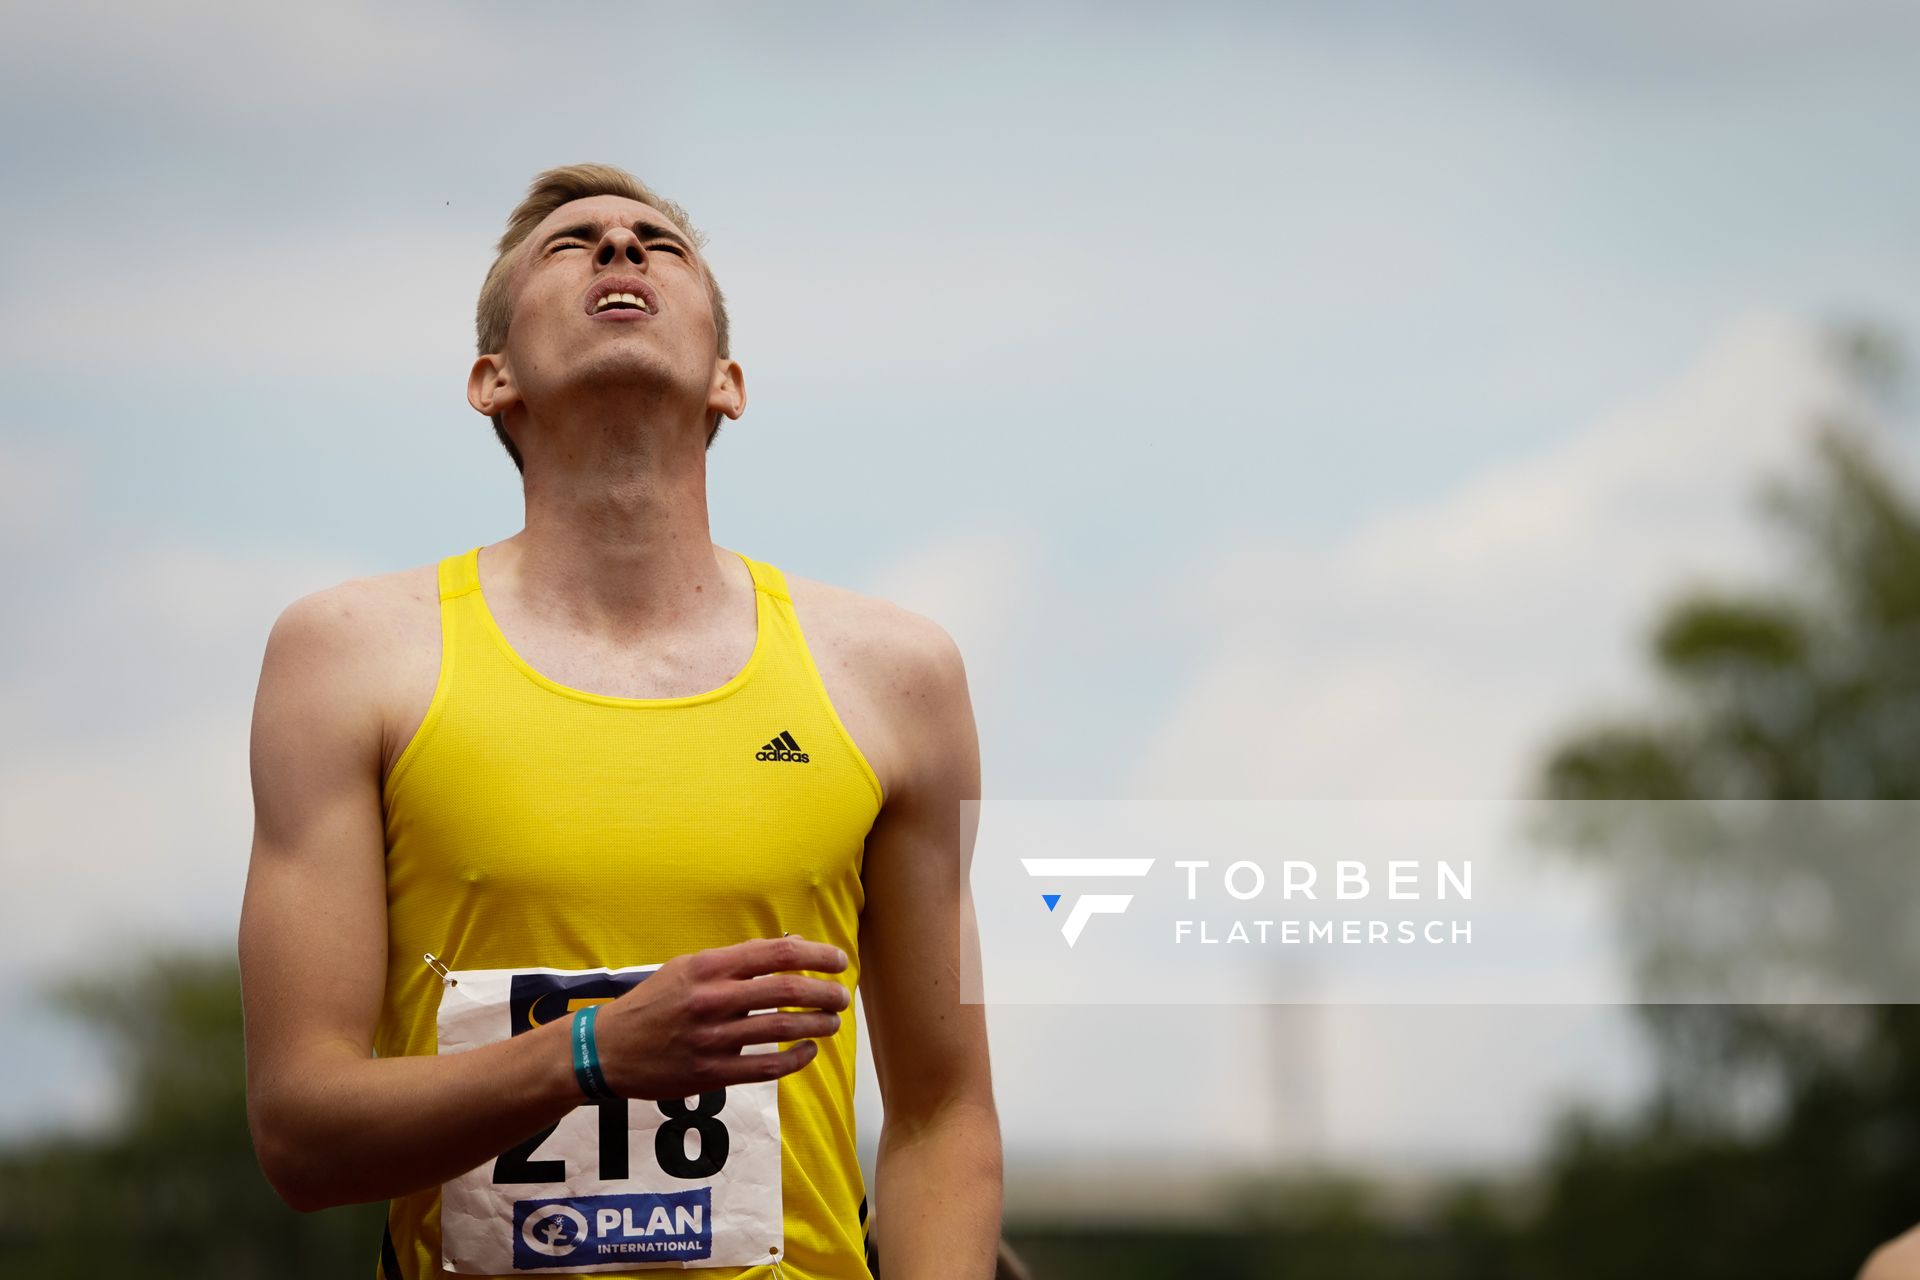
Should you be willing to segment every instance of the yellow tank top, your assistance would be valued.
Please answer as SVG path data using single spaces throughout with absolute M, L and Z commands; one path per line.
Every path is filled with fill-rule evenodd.
M 490 612 L 478 579 L 478 546 L 438 564 L 443 660 L 428 712 L 383 787 L 390 956 L 375 1051 L 382 1057 L 440 1052 L 437 1020 L 452 991 L 422 959 L 429 952 L 452 972 L 498 971 L 517 981 L 656 965 L 683 953 L 791 932 L 842 947 L 851 962 L 834 980 L 857 986 L 864 841 L 882 803 L 881 785 L 831 705 L 777 567 L 742 556 L 756 585 L 757 641 L 747 664 L 722 686 L 693 696 L 629 700 L 568 688 L 534 670 L 512 649 Z M 778 1168 L 781 1269 L 681 1260 L 704 1278 L 784 1275 L 799 1280 L 865 1276 L 866 1195 L 854 1142 L 855 1019 L 846 1016 L 809 1065 L 777 1081 L 778 1158 L 763 1138 L 765 1168 Z M 479 1274 L 571 1275 L 581 1237 L 643 1239 L 656 1201 L 613 1195 L 556 1208 L 570 1191 L 538 1186 L 492 1229 L 516 1251 L 514 1264 Z M 383 1280 L 412 1280 L 441 1274 L 443 1236 L 476 1230 L 460 1212 L 442 1224 L 442 1187 L 392 1201 L 380 1270 Z M 704 1222 L 677 1201 L 654 1224 Z M 633 1165 L 648 1164 L 651 1144 L 635 1143 Z M 660 1103 L 663 1114 L 691 1115 L 684 1103 Z M 735 1158 L 750 1159 L 749 1144 L 736 1138 Z M 548 1153 L 520 1151 L 520 1165 Z

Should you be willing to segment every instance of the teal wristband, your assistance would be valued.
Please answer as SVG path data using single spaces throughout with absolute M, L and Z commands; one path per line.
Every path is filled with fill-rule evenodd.
M 594 1029 L 600 1006 L 590 1005 L 577 1011 L 574 1016 L 571 1031 L 573 1047 L 573 1068 L 576 1080 L 587 1098 L 596 1102 L 614 1100 L 619 1096 L 608 1088 L 600 1063 Z

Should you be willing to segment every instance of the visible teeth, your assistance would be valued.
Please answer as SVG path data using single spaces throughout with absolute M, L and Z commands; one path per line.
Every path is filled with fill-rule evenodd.
M 615 293 L 603 296 L 596 305 L 596 311 L 606 309 L 609 305 L 622 302 L 638 307 L 643 310 L 649 310 L 643 298 L 630 293 Z

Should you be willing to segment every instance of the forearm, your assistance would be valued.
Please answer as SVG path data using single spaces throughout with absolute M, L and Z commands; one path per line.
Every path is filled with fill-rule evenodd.
M 911 1130 L 891 1120 L 883 1123 L 876 1164 L 876 1232 L 886 1280 L 919 1280 L 923 1277 L 990 1279 L 993 1275 L 1001 1229 L 1003 1178 L 999 1124 L 993 1106 L 953 1105 Z
M 302 1211 L 386 1199 L 432 1187 L 481 1164 L 570 1112 L 584 1101 L 572 1074 L 567 1019 L 503 1041 L 455 1054 L 374 1058 L 346 1054 L 324 1061 L 307 1060 L 297 1082 L 267 1090 L 255 1110 L 255 1140 L 264 1170 L 287 1202 Z

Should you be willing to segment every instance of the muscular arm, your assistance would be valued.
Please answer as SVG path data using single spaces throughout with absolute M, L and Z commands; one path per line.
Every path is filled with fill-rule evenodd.
M 960 655 L 944 632 L 918 619 L 888 694 L 899 712 L 902 769 L 868 838 L 862 874 L 867 896 L 861 925 L 862 995 L 885 1110 L 876 1169 L 875 1230 L 887 1280 L 993 1275 L 1002 1209 L 1001 1144 L 990 1078 L 984 1008 L 960 1001 L 963 957 L 976 946 L 972 904 L 963 882 L 972 836 L 961 837 L 961 803 L 981 795 L 977 736 Z
M 304 1210 L 397 1196 L 443 1181 L 492 1157 L 580 1104 L 562 1024 L 447 1058 L 372 1059 L 372 1039 L 384 992 L 387 956 L 383 829 L 379 791 L 381 727 L 376 700 L 378 656 L 363 638 L 374 630 L 369 601 L 341 589 L 300 600 L 282 614 L 269 637 L 254 714 L 251 762 L 256 822 L 239 938 L 246 1035 L 249 1120 L 264 1172 L 289 1205 Z

